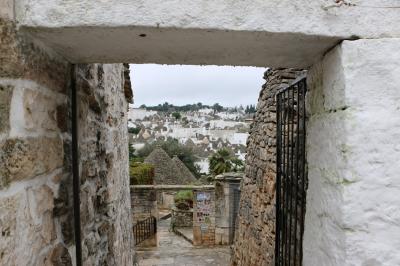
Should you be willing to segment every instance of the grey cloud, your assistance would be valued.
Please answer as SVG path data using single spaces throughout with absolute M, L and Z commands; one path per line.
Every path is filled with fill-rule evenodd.
M 178 105 L 199 102 L 206 104 L 212 104 L 217 102 L 225 106 L 256 104 L 259 92 L 264 81 L 262 77 L 265 70 L 264 68 L 246 67 L 218 66 L 205 66 L 161 65 L 147 64 L 143 65 L 131 64 L 131 77 L 134 94 L 135 106 L 140 106 L 141 104 L 152 105 L 162 103 L 166 101 Z

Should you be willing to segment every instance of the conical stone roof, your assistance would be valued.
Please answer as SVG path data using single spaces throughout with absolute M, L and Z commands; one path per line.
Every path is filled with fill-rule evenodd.
M 192 173 L 180 159 L 176 156 L 174 156 L 172 160 L 180 171 L 181 177 L 182 177 L 182 181 L 186 183 L 183 184 L 187 184 L 192 183 L 198 181 Z
M 152 164 L 154 167 L 155 176 L 154 177 L 154 183 L 160 185 L 183 185 L 189 183 L 180 170 L 175 163 L 163 149 L 158 147 L 152 151 L 144 161 L 146 163 Z

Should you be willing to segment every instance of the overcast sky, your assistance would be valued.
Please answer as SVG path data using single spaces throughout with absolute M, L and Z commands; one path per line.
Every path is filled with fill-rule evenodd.
M 138 107 L 143 104 L 148 105 L 156 105 L 160 103 L 168 102 L 177 105 L 190 104 L 200 102 L 204 104 L 210 104 L 219 103 L 224 106 L 236 106 L 241 105 L 256 104 L 261 87 L 264 82 L 263 78 L 264 68 L 246 67 L 216 66 L 193 66 L 143 64 L 145 65 L 130 64 L 131 78 L 134 95 L 134 106 Z

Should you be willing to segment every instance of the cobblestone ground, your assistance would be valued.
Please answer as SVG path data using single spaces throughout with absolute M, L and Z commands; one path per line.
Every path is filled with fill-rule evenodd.
M 159 246 L 152 248 L 138 248 L 136 253 L 138 258 L 139 266 L 193 266 L 228 266 L 230 261 L 230 247 L 217 247 L 207 248 L 195 247 L 187 241 L 181 237 L 168 230 L 169 229 L 170 219 L 159 221 L 158 229 L 159 237 Z

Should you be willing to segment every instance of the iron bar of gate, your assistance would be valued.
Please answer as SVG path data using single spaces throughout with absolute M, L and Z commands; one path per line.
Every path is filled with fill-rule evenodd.
M 302 173 L 302 193 L 304 193 L 304 197 L 302 197 L 301 208 L 301 217 L 303 220 L 301 224 L 300 222 L 301 231 L 301 241 L 302 237 L 304 233 L 304 220 L 306 201 L 306 195 L 305 193 L 307 188 L 306 187 L 306 173 L 305 164 L 306 160 L 305 155 L 305 151 L 306 129 L 306 109 L 305 105 L 306 83 L 304 78 L 304 82 L 303 82 L 299 84 L 301 88 L 302 92 L 302 111 L 303 115 L 302 124 L 302 135 L 303 133 L 302 142 L 302 154 L 301 152 L 302 159 L 304 163 L 302 165 L 301 163 L 302 170 L 301 175 Z M 302 262 L 303 255 L 302 250 L 303 245 L 302 241 L 300 243 L 300 261 Z
M 307 181 L 305 171 L 305 117 L 306 119 L 305 106 L 306 78 L 301 78 L 288 87 L 278 92 L 276 96 L 277 104 L 277 168 L 276 191 L 276 231 L 275 254 L 275 261 L 276 265 L 301 265 L 302 261 L 302 241 L 304 229 L 305 200 L 306 196 Z M 300 209 L 300 215 L 297 213 Z
M 295 145 L 296 147 L 296 158 L 300 157 L 299 156 L 299 148 L 300 132 L 298 126 L 299 128 L 300 118 L 300 99 L 299 97 L 300 93 L 297 93 L 296 106 L 297 107 L 296 112 L 296 124 L 297 128 L 296 141 L 297 145 Z M 294 217 L 298 217 L 298 204 L 297 200 L 298 188 L 299 184 L 297 179 L 296 182 L 294 189 L 295 201 L 295 213 Z M 297 224 L 295 224 L 294 233 L 294 239 L 295 237 L 294 245 L 294 249 L 295 255 L 294 253 L 294 258 L 296 258 L 298 254 L 297 249 L 297 228 L 298 228 Z M 299 176 L 299 164 L 297 160 L 296 159 L 295 173 L 295 177 Z M 293 264 L 296 265 L 296 259 Z
M 285 194 L 284 203 L 285 203 L 284 210 L 284 214 L 288 214 L 288 201 L 289 195 L 288 191 L 289 191 L 288 187 L 289 183 L 289 162 L 290 164 L 289 158 L 290 154 L 289 153 L 289 108 L 287 104 L 285 107 L 286 111 L 285 120 L 285 133 L 284 131 L 285 139 L 285 144 L 286 156 L 285 154 L 286 161 L 284 170 L 284 179 L 285 183 L 284 190 Z M 288 233 L 287 229 L 288 221 L 287 219 L 284 219 L 285 226 L 284 231 L 285 239 L 284 239 L 286 244 L 287 243 L 287 239 Z M 285 90 L 285 101 L 289 101 L 289 90 Z M 286 262 L 287 254 L 287 245 L 285 245 L 284 250 L 284 256 Z
M 135 238 L 135 245 L 137 245 L 157 233 L 157 221 L 155 217 L 152 216 L 144 220 L 138 222 L 133 226 L 133 230 Z
M 276 265 L 278 265 L 278 257 L 280 253 L 280 245 L 279 245 L 281 238 L 280 228 L 282 227 L 282 221 L 280 213 L 281 213 L 281 176 L 280 172 L 281 168 L 279 164 L 280 164 L 281 160 L 281 133 L 280 135 L 282 122 L 281 113 L 281 94 L 277 94 L 276 100 L 277 104 L 276 103 L 277 131 L 277 157 L 276 161 L 277 167 L 276 190 L 276 215 L 275 220 L 276 218 L 275 224 L 276 228 L 275 229 L 276 234 L 275 237 L 275 257 Z
M 234 188 L 233 191 L 233 207 L 231 223 L 231 228 L 229 240 L 231 245 L 232 244 L 235 236 L 236 231 L 238 227 L 238 214 L 240 202 L 240 198 L 241 192 L 240 188 Z
M 294 93 L 295 89 L 289 91 L 289 93 L 292 92 L 292 94 L 289 103 L 290 116 L 289 117 L 291 122 L 290 135 L 291 133 L 290 140 L 290 158 L 289 191 L 289 195 L 290 193 L 289 202 L 289 243 L 292 243 L 292 222 L 293 218 L 292 216 L 293 208 L 292 210 L 293 202 L 293 188 L 295 179 L 294 176 L 293 171 L 294 167 L 293 167 L 295 159 L 293 155 L 294 147 L 293 149 L 294 143 L 294 133 L 293 135 L 294 129 Z M 289 255 L 288 260 L 290 265 L 291 260 L 290 260 L 292 253 L 292 245 L 288 246 L 289 251 Z
M 76 74 L 76 65 L 72 63 L 71 68 L 71 126 L 72 148 L 71 146 L 72 158 L 73 190 L 73 203 L 74 225 L 74 232 L 76 256 L 76 265 L 81 266 L 82 264 L 81 232 L 80 213 L 80 188 L 79 165 L 79 158 L 78 135 L 78 124 L 77 97 Z

